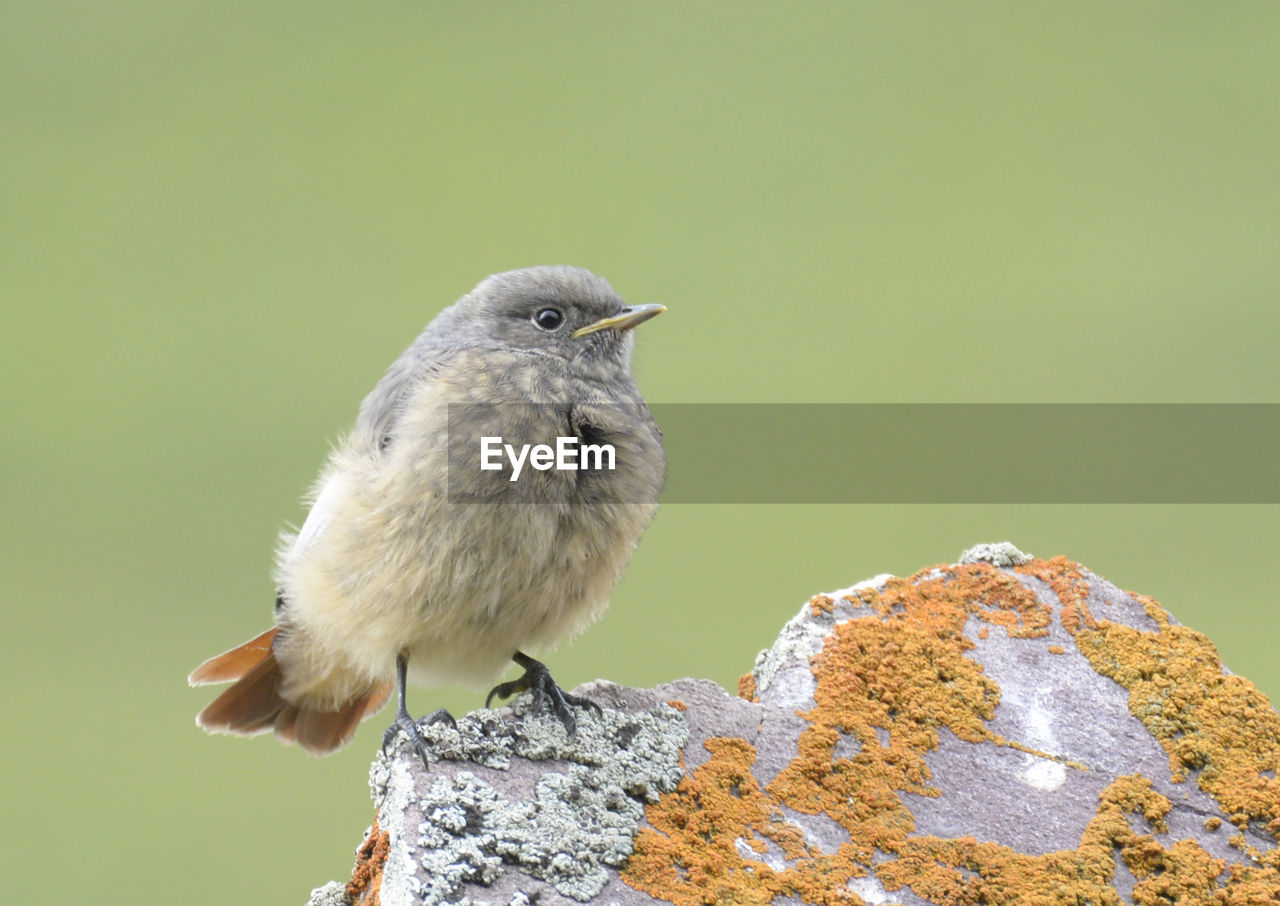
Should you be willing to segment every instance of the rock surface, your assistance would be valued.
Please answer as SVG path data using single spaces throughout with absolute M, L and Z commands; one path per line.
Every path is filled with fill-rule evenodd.
M 1145 595 L 1127 593 L 1065 558 L 1037 560 L 1003 544 L 974 547 L 955 565 L 935 566 L 907 579 L 884 576 L 811 599 L 741 681 L 738 699 L 708 681 L 684 680 L 645 691 L 599 682 L 576 689 L 604 707 L 602 716 L 582 713 L 572 739 L 553 718 L 526 713 L 527 698 L 502 711 L 480 710 L 460 720 L 457 731 L 437 725 L 423 729 L 435 761 L 428 771 L 406 745 L 375 762 L 370 776 L 377 816 L 359 851 L 354 878 L 315 890 L 313 906 L 361 903 L 571 904 L 576 903 L 1267 903 L 1280 901 L 1280 717 L 1256 687 L 1225 670 L 1207 638 L 1182 626 Z

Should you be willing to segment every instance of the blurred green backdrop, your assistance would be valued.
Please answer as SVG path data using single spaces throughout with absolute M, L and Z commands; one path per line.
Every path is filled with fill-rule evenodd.
M 270 559 L 278 526 L 303 516 L 298 500 L 364 394 L 431 316 L 492 271 L 538 263 L 576 262 L 607 276 L 629 301 L 667 303 L 671 312 L 641 333 L 637 375 L 651 402 L 1279 401 L 1280 7 L 1273 3 L 382 4 L 4 1 L 0 46 L 1 507 L 8 645 L 0 670 L 9 703 L 2 755 L 6 897 L 13 902 L 302 903 L 311 887 L 347 874 L 371 809 L 364 777 L 387 714 L 365 724 L 351 749 L 321 762 L 265 739 L 206 738 L 192 723 L 210 690 L 188 690 L 183 677 L 202 658 L 257 633 L 270 620 Z M 1218 643 L 1230 667 L 1280 695 L 1273 569 L 1279 524 L 1276 506 L 673 506 L 659 513 L 603 624 L 550 660 L 567 687 L 598 676 L 638 685 L 698 674 L 730 686 L 808 596 L 885 571 L 907 574 L 983 540 L 1009 539 L 1040 556 L 1066 552 L 1127 588 L 1149 593 Z M 470 692 L 415 690 L 414 710 L 478 706 Z

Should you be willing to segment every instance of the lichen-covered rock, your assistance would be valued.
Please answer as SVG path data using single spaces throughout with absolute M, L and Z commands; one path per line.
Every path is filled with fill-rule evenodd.
M 740 700 L 703 681 L 684 680 L 651 691 L 599 683 L 579 689 L 606 707 L 602 718 L 583 713 L 575 739 L 553 720 L 529 714 L 481 711 L 460 721 L 459 733 L 436 726 L 424 731 L 440 761 L 425 771 L 407 748 L 373 767 L 378 817 L 346 896 L 392 904 L 433 902 L 512 903 L 1052 903 L 1268 903 L 1280 901 L 1280 716 L 1250 682 L 1226 672 L 1207 638 L 1179 624 L 1151 599 L 1123 591 L 1066 559 L 1036 560 L 1003 543 L 972 549 L 956 565 L 935 566 L 907 579 L 885 576 L 810 600 L 740 684 Z
M 613 902 L 625 899 L 652 902 L 618 878 L 645 818 L 645 808 L 676 788 L 683 775 L 680 756 L 692 733 L 705 740 L 708 723 L 746 733 L 751 720 L 733 721 L 733 712 L 751 712 L 754 708 L 707 681 L 683 681 L 648 690 L 634 690 L 599 681 L 576 690 L 602 706 L 601 715 L 579 711 L 577 732 L 571 738 L 556 717 L 530 713 L 528 695 L 501 711 L 478 710 L 459 719 L 457 730 L 438 724 L 421 728 L 433 763 L 428 768 L 403 740 L 373 764 L 370 781 L 378 815 L 358 855 L 357 871 L 344 891 L 349 902 L 396 904 L 470 903 L 475 904 Z

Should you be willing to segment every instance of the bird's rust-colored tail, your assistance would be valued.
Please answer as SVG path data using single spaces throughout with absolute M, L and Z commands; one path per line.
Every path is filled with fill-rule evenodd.
M 286 701 L 279 692 L 283 679 L 281 668 L 271 648 L 279 627 L 274 627 L 247 642 L 210 659 L 190 673 L 188 680 L 192 686 L 234 681 L 233 685 L 210 703 L 196 718 L 197 725 L 209 732 L 242 735 L 253 735 L 273 730 L 277 738 L 286 743 L 296 742 L 309 753 L 320 755 L 334 751 L 349 742 L 361 720 L 379 710 L 390 696 L 391 683 L 376 684 L 334 710 L 320 710 Z

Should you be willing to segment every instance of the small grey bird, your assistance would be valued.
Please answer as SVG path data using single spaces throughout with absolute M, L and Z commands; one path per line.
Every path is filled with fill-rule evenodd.
M 605 280 L 582 269 L 556 265 L 492 275 L 433 320 L 364 400 L 354 429 L 334 450 L 313 489 L 309 514 L 297 534 L 283 533 L 277 556 L 275 626 L 255 638 L 205 662 L 188 677 L 192 685 L 236 681 L 196 717 L 206 731 L 250 735 L 273 730 L 279 739 L 320 755 L 348 744 L 360 721 L 379 710 L 397 686 L 400 707 L 382 745 L 402 731 L 422 754 L 423 739 L 405 704 L 407 678 L 429 685 L 460 683 L 479 689 L 498 678 L 512 660 L 525 670 L 521 678 L 494 686 L 487 701 L 529 690 L 573 732 L 572 706 L 597 707 L 560 689 L 544 665 L 525 652 L 542 653 L 597 620 L 655 510 L 666 467 L 660 433 L 631 374 L 632 328 L 665 310 L 661 305 L 627 306 Z M 558 444 L 581 459 L 559 458 L 550 467 L 538 444 L 555 451 Z M 439 710 L 429 719 L 453 721 Z

